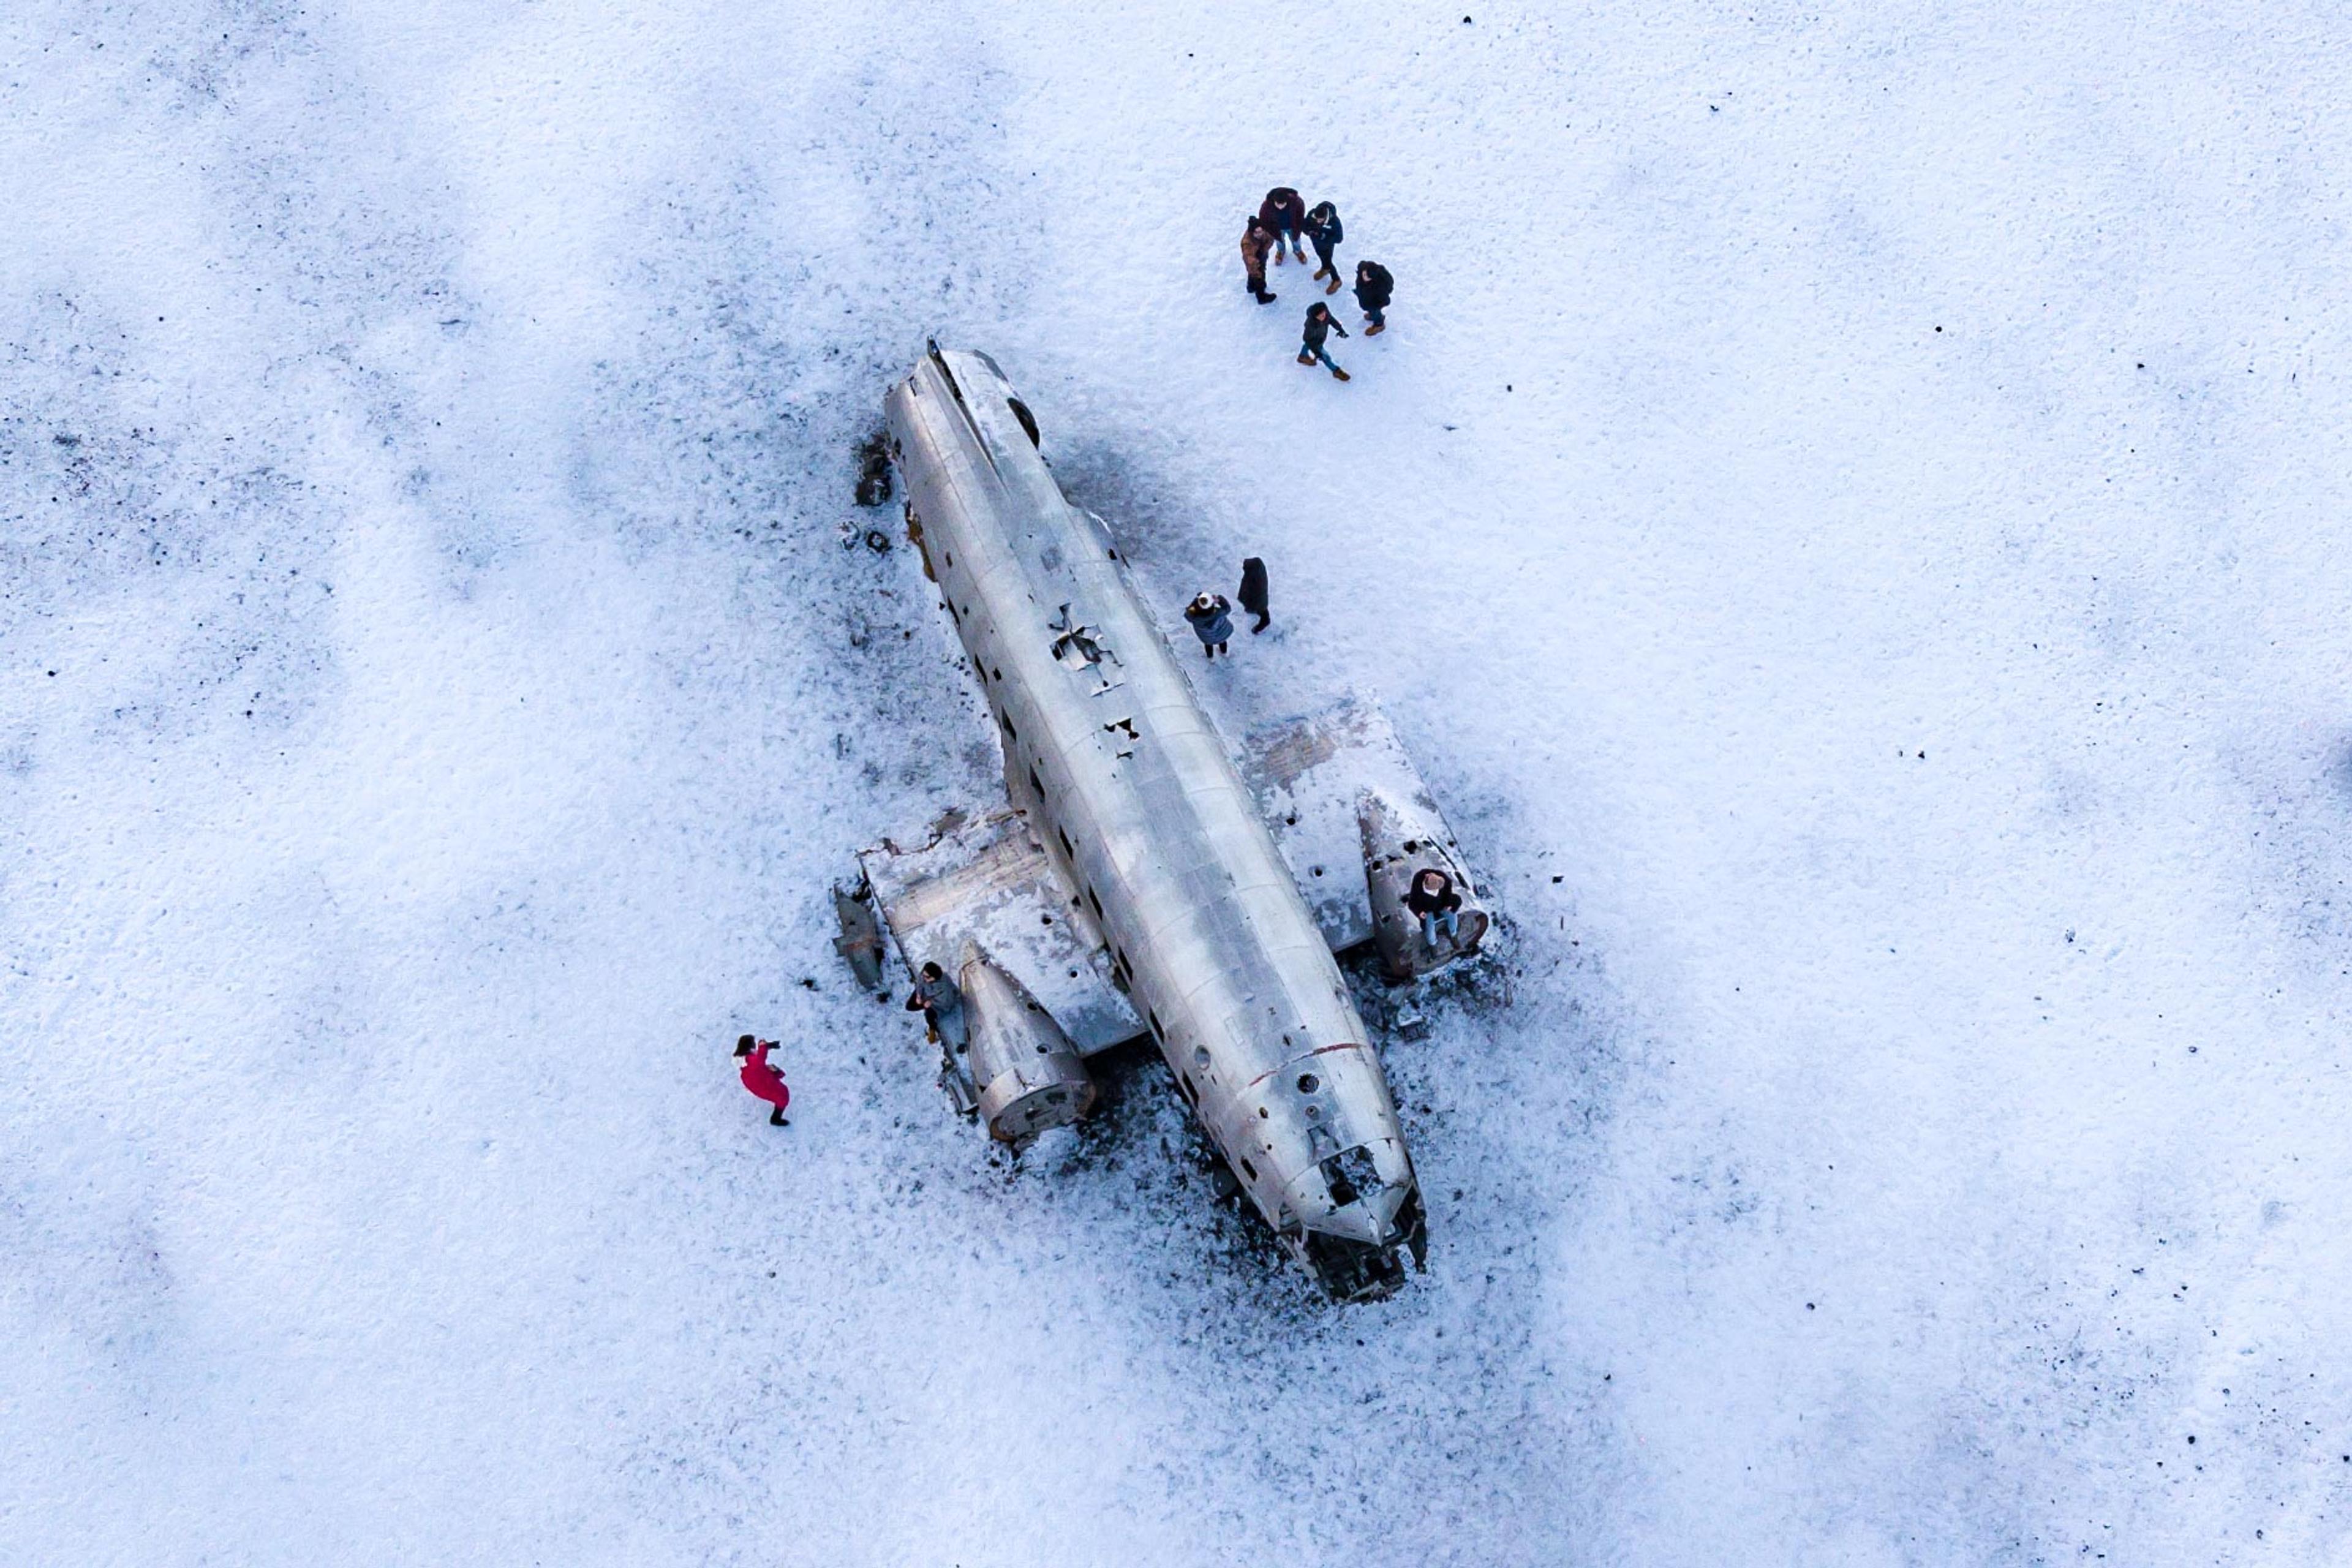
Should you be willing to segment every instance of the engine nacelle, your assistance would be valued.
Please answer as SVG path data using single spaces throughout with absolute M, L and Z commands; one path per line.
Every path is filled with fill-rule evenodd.
M 1097 1092 L 1078 1052 L 1065 1031 L 1016 979 L 975 948 L 969 950 L 958 977 L 969 1029 L 968 1069 L 977 1090 L 978 1108 L 992 1137 L 1019 1148 L 1047 1129 L 1077 1121 L 1092 1109 Z
M 1385 972 L 1395 980 L 1413 979 L 1476 951 L 1489 928 L 1490 917 L 1460 861 L 1455 845 L 1433 815 L 1399 802 L 1383 792 L 1368 790 L 1359 799 L 1358 816 L 1375 941 Z M 1419 921 L 1405 902 L 1414 878 L 1429 868 L 1445 871 L 1462 902 L 1456 929 L 1451 936 L 1441 931 L 1433 945 L 1424 940 Z

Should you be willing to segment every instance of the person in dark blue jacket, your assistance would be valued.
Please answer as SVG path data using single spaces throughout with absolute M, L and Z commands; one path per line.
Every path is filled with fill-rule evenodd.
M 1329 280 L 1325 291 L 1326 295 L 1338 291 L 1343 282 L 1336 268 L 1334 258 L 1336 249 L 1344 238 L 1343 226 L 1333 204 L 1327 201 L 1317 205 L 1307 213 L 1306 232 L 1318 256 L 1319 266 L 1311 281 Z
M 1220 652 L 1229 652 L 1229 643 L 1233 631 L 1230 602 L 1221 595 L 1203 590 L 1185 609 L 1185 617 L 1203 647 L 1204 656 L 1212 659 Z
M 1368 259 L 1359 262 L 1354 291 L 1367 321 L 1366 336 L 1377 335 L 1385 329 L 1384 312 L 1393 296 L 1393 279 L 1391 273 L 1378 263 Z
M 1300 364 L 1312 365 L 1318 362 L 1328 368 L 1336 379 L 1344 382 L 1350 380 L 1349 374 L 1330 357 L 1325 346 L 1329 333 L 1336 331 L 1342 338 L 1349 335 L 1320 300 L 1308 307 L 1303 331 L 1302 348 L 1297 359 Z

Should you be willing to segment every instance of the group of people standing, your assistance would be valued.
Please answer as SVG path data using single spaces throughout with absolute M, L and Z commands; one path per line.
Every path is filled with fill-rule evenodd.
M 1266 263 L 1306 262 L 1305 243 L 1312 242 L 1319 265 L 1310 282 L 1327 282 L 1324 294 L 1337 293 L 1343 282 L 1334 257 L 1344 237 L 1344 227 L 1334 205 L 1327 200 L 1309 209 L 1296 188 L 1277 187 L 1268 192 L 1257 213 L 1247 217 L 1241 243 L 1247 289 L 1259 304 L 1274 302 L 1277 297 L 1266 288 Z M 1393 293 L 1393 277 L 1379 263 L 1364 258 L 1356 265 L 1353 291 L 1365 318 L 1364 335 L 1374 336 L 1385 330 L 1385 312 Z M 1305 365 L 1323 364 L 1341 383 L 1351 377 L 1331 356 L 1326 346 L 1332 331 L 1343 338 L 1350 335 L 1320 300 L 1307 309 L 1297 362 Z

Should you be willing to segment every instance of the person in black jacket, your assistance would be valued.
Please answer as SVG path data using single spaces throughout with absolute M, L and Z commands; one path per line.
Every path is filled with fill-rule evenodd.
M 1271 624 L 1268 605 L 1268 577 L 1265 564 L 1260 557 L 1244 558 L 1237 602 L 1244 612 L 1258 617 L 1251 629 L 1254 635 L 1263 632 Z
M 1302 347 L 1297 359 L 1301 364 L 1312 365 L 1319 362 L 1326 366 L 1336 379 L 1345 382 L 1350 379 L 1349 374 L 1330 358 L 1325 347 L 1328 333 L 1335 331 L 1343 338 L 1349 335 L 1332 315 L 1326 305 L 1318 301 L 1308 308 L 1304 327 Z
M 1293 187 L 1276 187 L 1268 193 L 1259 210 L 1259 216 L 1275 237 L 1274 260 L 1278 264 L 1292 258 L 1285 254 L 1283 245 L 1286 239 L 1297 259 L 1302 262 L 1306 259 L 1300 231 L 1305 227 L 1307 215 L 1303 198 Z
M 1341 285 L 1341 279 L 1336 268 L 1333 255 L 1345 236 L 1343 226 L 1334 205 L 1327 201 L 1318 205 L 1307 214 L 1307 236 L 1312 243 L 1320 264 L 1311 281 L 1329 280 L 1325 291 L 1327 295 L 1338 291 Z
M 1426 868 L 1415 875 L 1406 897 L 1407 908 L 1420 921 L 1424 942 L 1433 951 L 1437 945 L 1438 931 L 1442 929 L 1449 939 L 1457 937 L 1462 898 L 1454 889 L 1450 875 L 1440 868 Z
M 1391 274 L 1378 263 L 1368 259 L 1360 261 L 1356 273 L 1354 292 L 1367 321 L 1366 336 L 1378 335 L 1385 328 L 1384 312 L 1392 297 L 1393 280 Z

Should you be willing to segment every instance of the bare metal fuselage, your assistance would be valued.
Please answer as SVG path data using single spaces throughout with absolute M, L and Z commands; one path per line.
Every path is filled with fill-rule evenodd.
M 1400 1250 L 1420 1255 L 1423 1224 L 1411 1162 L 1380 1062 L 1339 968 L 1228 752 L 1136 593 L 1107 529 L 1066 500 L 1038 451 L 1011 387 L 985 355 L 934 351 L 886 399 L 892 448 L 929 567 L 998 722 L 1008 790 L 1110 953 L 1112 975 L 1160 1047 L 1181 1091 L 1260 1214 L 1339 1295 L 1376 1293 L 1401 1276 Z

